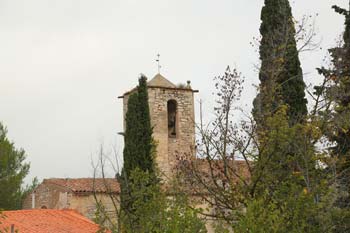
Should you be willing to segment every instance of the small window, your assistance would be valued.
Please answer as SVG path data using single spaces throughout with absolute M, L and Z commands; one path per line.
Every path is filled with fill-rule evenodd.
M 46 209 L 48 208 L 44 205 L 40 208 L 42 209 Z
M 177 104 L 175 100 L 169 100 L 167 104 L 168 122 L 168 136 L 171 137 L 175 138 L 177 133 Z

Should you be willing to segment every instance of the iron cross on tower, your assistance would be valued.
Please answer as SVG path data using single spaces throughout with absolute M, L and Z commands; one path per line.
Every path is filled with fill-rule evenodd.
M 160 73 L 160 67 L 161 69 L 160 60 L 160 55 L 158 52 L 156 61 L 157 63 L 158 69 L 158 73 Z

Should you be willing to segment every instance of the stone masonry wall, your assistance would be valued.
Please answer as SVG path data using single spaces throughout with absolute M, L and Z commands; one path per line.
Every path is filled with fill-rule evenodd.
M 86 217 L 90 219 L 94 219 L 97 208 L 96 210 L 96 202 L 94 197 L 93 194 L 83 195 L 74 195 L 74 194 L 70 196 L 69 207 L 71 209 L 77 210 L 80 213 Z M 116 221 L 116 212 L 114 207 L 113 202 L 109 196 L 109 195 L 102 193 L 97 193 L 96 197 L 98 201 L 103 203 L 105 210 L 114 221 Z M 119 201 L 115 203 L 119 205 Z M 116 199 L 119 199 L 119 195 L 118 198 Z M 116 207 L 119 208 L 119 206 Z
M 195 138 L 194 112 L 193 99 L 193 92 L 190 90 L 171 89 L 153 88 L 149 88 L 149 98 L 151 121 L 154 128 L 154 139 L 159 142 L 157 149 L 157 159 L 158 165 L 162 171 L 164 171 L 166 176 L 171 176 L 171 172 L 175 165 L 177 159 L 187 157 L 194 154 Z M 177 123 L 176 137 L 168 137 L 168 119 L 167 104 L 169 100 L 175 100 L 177 104 L 177 115 L 176 119 Z
M 69 200 L 67 199 L 68 191 L 66 188 L 56 185 L 52 184 L 42 183 L 35 190 L 35 209 L 40 209 L 44 208 L 51 209 L 59 209 L 68 208 L 68 202 Z M 30 193 L 25 199 L 23 205 L 23 209 L 32 209 L 32 194 Z

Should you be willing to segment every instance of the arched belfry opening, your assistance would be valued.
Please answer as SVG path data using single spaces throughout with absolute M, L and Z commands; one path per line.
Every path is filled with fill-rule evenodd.
M 178 124 L 177 113 L 177 102 L 174 100 L 170 100 L 167 102 L 167 106 L 168 124 L 168 136 L 172 138 L 176 138 L 178 129 L 177 128 Z

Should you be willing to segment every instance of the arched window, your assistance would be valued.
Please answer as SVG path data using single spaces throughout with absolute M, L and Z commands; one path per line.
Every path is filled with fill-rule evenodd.
M 42 209 L 46 209 L 48 208 L 44 205 L 40 208 Z
M 168 136 L 171 137 L 176 137 L 177 131 L 177 124 L 178 126 L 177 119 L 177 102 L 174 100 L 169 100 L 167 103 L 168 122 Z

